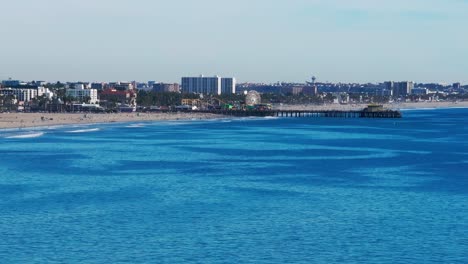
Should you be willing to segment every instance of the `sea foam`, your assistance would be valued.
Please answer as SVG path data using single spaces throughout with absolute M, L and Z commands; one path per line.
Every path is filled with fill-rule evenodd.
M 20 139 L 31 138 L 35 138 L 43 136 L 44 134 L 43 132 L 39 132 L 39 133 L 20 134 L 16 135 L 8 136 L 4 138 L 11 139 Z
M 65 133 L 85 133 L 98 131 L 101 129 L 99 128 L 92 128 L 90 129 L 82 129 L 78 130 L 68 131 Z
M 136 124 L 132 124 L 124 127 L 129 128 L 139 128 L 144 127 L 147 125 L 140 123 Z

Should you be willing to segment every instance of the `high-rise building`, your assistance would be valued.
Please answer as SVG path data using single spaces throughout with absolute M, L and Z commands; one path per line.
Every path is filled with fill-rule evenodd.
M 394 82 L 392 81 L 387 81 L 389 82 L 384 82 L 384 88 L 387 90 L 393 90 L 394 86 Z
M 386 84 L 386 88 L 388 88 L 389 83 L 392 83 L 393 83 L 392 91 L 393 91 L 393 95 L 394 97 L 398 97 L 410 95 L 412 90 L 414 87 L 414 82 L 406 81 L 402 82 L 394 82 L 396 83 L 390 82 L 384 83 Z
M 234 78 L 221 78 L 221 93 L 224 94 L 235 94 L 236 92 L 236 79 Z
M 236 82 L 234 78 L 222 78 L 218 76 L 212 77 L 205 77 L 202 75 L 199 77 L 183 77 L 181 82 L 182 86 L 182 91 L 186 93 L 211 94 L 219 94 L 217 95 L 224 94 L 235 93 L 236 89 Z
M 461 88 L 461 84 L 459 83 L 453 83 L 452 87 L 454 88 L 452 89 L 459 90 Z

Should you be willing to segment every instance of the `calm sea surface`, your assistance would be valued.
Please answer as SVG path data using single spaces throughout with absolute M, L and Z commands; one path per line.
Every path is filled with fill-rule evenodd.
M 95 125 L 0 131 L 0 263 L 468 263 L 468 109 L 405 111 L 402 120 L 320 119 L 252 119 Z

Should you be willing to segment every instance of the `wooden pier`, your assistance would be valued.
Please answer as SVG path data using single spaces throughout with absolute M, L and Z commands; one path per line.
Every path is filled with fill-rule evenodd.
M 306 118 L 402 118 L 401 112 L 392 110 L 369 111 L 366 109 L 359 111 L 348 111 L 326 110 L 320 110 L 322 111 L 314 110 L 217 110 L 193 111 L 196 112 L 200 112 L 216 114 L 229 116 L 244 117 L 252 116 L 257 117 L 265 117 L 269 116 L 273 117 Z

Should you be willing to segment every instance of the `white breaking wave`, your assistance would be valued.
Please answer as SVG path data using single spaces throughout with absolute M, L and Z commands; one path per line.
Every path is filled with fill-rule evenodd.
M 129 128 L 139 128 L 144 127 L 147 125 L 143 124 L 132 124 L 124 127 Z
M 18 139 L 31 138 L 35 138 L 43 136 L 45 134 L 42 132 L 37 133 L 23 134 L 18 135 L 8 136 L 4 138 L 11 139 Z
M 94 128 L 90 129 L 85 129 L 70 131 L 65 132 L 67 133 L 82 133 L 93 132 L 98 131 L 101 129 L 99 128 Z

